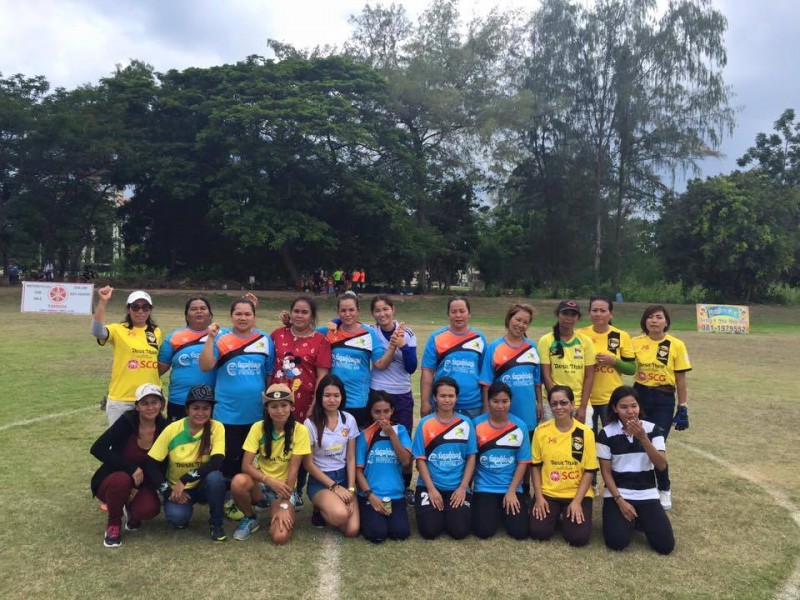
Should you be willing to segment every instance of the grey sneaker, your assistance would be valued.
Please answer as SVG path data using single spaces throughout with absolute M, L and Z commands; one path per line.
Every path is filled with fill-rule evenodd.
M 255 517 L 248 517 L 246 516 L 240 520 L 239 524 L 234 533 L 233 536 L 235 540 L 242 541 L 249 539 L 252 534 L 260 529 L 260 525 L 258 521 Z

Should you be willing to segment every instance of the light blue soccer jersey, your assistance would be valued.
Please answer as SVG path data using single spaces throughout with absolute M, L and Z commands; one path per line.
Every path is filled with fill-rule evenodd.
M 215 388 L 216 376 L 216 370 L 202 371 L 199 365 L 199 356 L 207 337 L 207 329 L 199 332 L 187 327 L 173 331 L 161 344 L 158 355 L 158 362 L 171 365 L 168 401 L 180 405 L 184 405 L 190 389 L 195 386 L 204 384 Z
M 488 386 L 497 381 L 501 381 L 509 385 L 512 391 L 511 413 L 524 421 L 529 432 L 534 430 L 537 424 L 536 401 L 536 388 L 542 383 L 539 357 L 535 342 L 525 337 L 522 346 L 515 348 L 508 345 L 503 337 L 489 344 L 484 360 L 480 380 L 480 384 Z
M 363 467 L 365 476 L 372 491 L 380 498 L 400 499 L 404 497 L 405 489 L 402 473 L 402 466 L 396 455 L 388 436 L 382 432 L 378 424 L 374 423 L 361 432 L 356 441 L 356 467 Z M 412 443 L 408 432 L 402 424 L 392 425 L 403 447 L 411 451 Z
M 490 424 L 488 414 L 482 414 L 474 420 L 474 424 L 478 442 L 478 454 L 474 484 L 474 491 L 503 494 L 507 492 L 519 463 L 531 463 L 532 459 L 530 442 L 527 427 L 523 421 L 512 415 L 505 427 L 497 429 Z M 521 492 L 523 487 L 519 484 L 516 491 Z
M 434 413 L 423 418 L 417 426 L 412 447 L 414 458 L 425 460 L 434 486 L 440 491 L 453 491 L 461 484 L 468 456 L 477 453 L 477 440 L 475 430 L 471 422 L 467 417 L 457 414 L 453 422 L 443 423 L 436 418 Z M 423 478 L 419 477 L 416 484 L 420 487 L 426 488 Z
M 275 353 L 273 342 L 269 335 L 261 330 L 255 329 L 252 335 L 243 338 L 228 330 L 217 335 L 214 346 L 214 355 L 217 360 L 217 378 L 215 392 L 217 403 L 214 409 L 213 418 L 225 424 L 236 425 L 251 425 L 263 418 L 263 402 L 261 394 L 266 388 L 266 379 L 274 370 Z

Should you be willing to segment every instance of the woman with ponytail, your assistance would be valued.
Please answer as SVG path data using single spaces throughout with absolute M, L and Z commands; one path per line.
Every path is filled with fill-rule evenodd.
M 225 484 L 220 470 L 225 454 L 225 433 L 223 425 L 211 417 L 216 402 L 212 388 L 206 385 L 199 385 L 190 389 L 186 402 L 187 417 L 172 423 L 163 430 L 149 451 L 145 474 L 157 486 L 164 503 L 164 511 L 167 522 L 177 529 L 185 528 L 192 516 L 194 503 L 208 503 L 210 512 L 209 527 L 211 541 L 219 542 L 227 540 L 223 527 Z M 161 469 L 166 464 L 166 479 Z
M 286 384 L 273 384 L 262 394 L 264 405 L 263 420 L 253 424 L 243 446 L 241 472 L 234 477 L 231 483 L 231 491 L 234 501 L 244 515 L 234 533 L 234 539 L 244 541 L 261 528 L 253 507 L 270 510 L 270 536 L 275 544 L 284 544 L 290 541 L 294 525 L 297 496 L 295 489 L 298 472 L 304 456 L 311 453 L 309 433 L 304 425 L 297 423 L 293 415 L 294 394 Z
M 542 373 L 546 393 L 555 385 L 569 386 L 574 394 L 576 411 L 575 418 L 582 423 L 591 423 L 592 414 L 589 400 L 594 378 L 595 352 L 592 340 L 575 330 L 575 326 L 581 315 L 581 309 L 575 300 L 566 300 L 559 303 L 555 312 L 557 321 L 551 332 L 541 337 L 537 345 L 541 361 Z M 553 419 L 553 415 L 549 405 L 545 403 L 543 420 Z

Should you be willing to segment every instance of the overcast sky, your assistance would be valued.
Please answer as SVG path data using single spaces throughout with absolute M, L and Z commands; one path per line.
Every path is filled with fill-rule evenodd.
M 351 0 L 0 0 L 0 71 L 5 77 L 15 73 L 46 76 L 53 86 L 72 88 L 83 83 L 93 83 L 112 72 L 115 66 L 136 58 L 151 64 L 160 71 L 235 62 L 253 54 L 267 55 L 266 39 L 272 38 L 300 47 L 342 43 L 349 35 L 348 16 L 361 11 L 364 1 Z M 757 132 L 769 131 L 782 110 L 791 107 L 800 110 L 800 71 L 796 65 L 795 37 L 800 19 L 800 3 L 794 0 L 713 0 L 713 4 L 728 18 L 729 27 L 726 37 L 728 64 L 724 77 L 735 93 L 733 104 L 739 109 L 736 131 L 723 142 L 721 159 L 709 159 L 703 166 L 703 175 L 726 173 L 736 168 L 735 161 L 751 145 Z M 535 0 L 461 0 L 462 16 L 487 13 L 495 4 L 533 8 L 538 4 Z M 413 18 L 428 4 L 428 0 L 406 0 L 401 2 Z

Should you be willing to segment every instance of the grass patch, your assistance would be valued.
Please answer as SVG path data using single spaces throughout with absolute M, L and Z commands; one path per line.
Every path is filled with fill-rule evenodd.
M 424 541 L 414 533 L 409 541 L 374 546 L 359 538 L 338 543 L 341 594 L 358 599 L 412 594 L 416 597 L 507 598 L 772 598 L 800 558 L 800 536 L 789 514 L 759 488 L 737 475 L 743 472 L 800 505 L 800 485 L 795 476 L 794 425 L 800 417 L 800 391 L 793 352 L 800 308 L 754 307 L 754 333 L 748 336 L 707 335 L 693 332 L 694 306 L 672 306 L 674 327 L 689 348 L 695 370 L 689 376 L 691 429 L 670 434 L 687 445 L 669 447 L 675 506 L 670 514 L 678 545 L 672 557 L 657 557 L 638 536 L 625 554 L 607 551 L 602 542 L 599 500 L 594 507 L 594 538 L 586 549 L 572 549 L 559 539 L 544 543 L 514 541 L 502 534 L 491 540 Z M 182 587 L 205 596 L 316 598 L 325 537 L 335 534 L 310 527 L 310 509 L 300 513 L 295 537 L 288 547 L 277 548 L 268 543 L 265 527 L 246 543 L 213 544 L 207 540 L 205 507 L 199 507 L 189 530 L 169 531 L 161 516 L 135 533 L 124 534 L 123 548 L 112 551 L 101 547 L 104 518 L 90 494 L 88 482 L 97 465 L 87 450 L 107 421 L 96 405 L 105 392 L 112 353 L 92 342 L 88 317 L 19 314 L 19 290 L 0 290 L 0 358 L 4 366 L 0 424 L 2 455 L 0 481 L 0 598 L 140 597 Z M 398 317 L 415 329 L 422 347 L 430 332 L 445 323 L 445 298 L 397 298 Z M 500 335 L 508 299 L 472 299 L 474 322 L 490 340 Z M 182 324 L 185 293 L 156 293 L 154 316 L 166 332 Z M 288 306 L 292 294 L 274 294 L 260 302 L 259 323 L 268 332 L 277 325 L 277 311 Z M 534 301 L 539 313 L 530 332 L 535 339 L 552 324 L 555 302 Z M 618 306 L 616 323 L 635 333 L 643 305 L 626 303 Z M 231 296 L 211 295 L 219 322 L 226 323 Z M 21 427 L 13 423 L 82 408 L 86 410 Z M 716 455 L 736 468 L 733 472 L 697 455 L 691 447 Z M 125 293 L 116 295 L 108 314 L 122 316 Z M 324 321 L 333 314 L 333 300 L 322 300 L 319 314 Z

